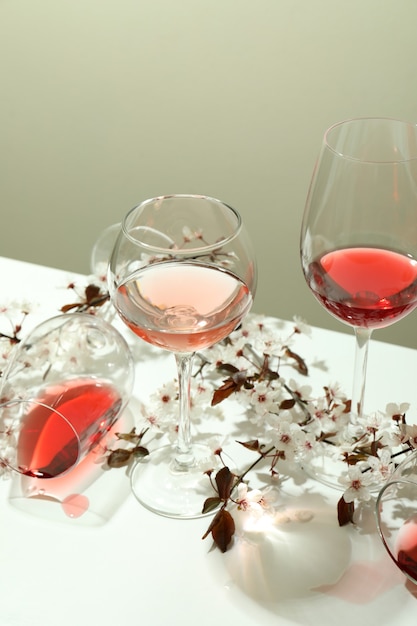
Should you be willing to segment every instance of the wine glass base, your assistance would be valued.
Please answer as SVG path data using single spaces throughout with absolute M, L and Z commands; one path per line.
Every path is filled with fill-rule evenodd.
M 132 491 L 137 500 L 149 510 L 163 516 L 172 518 L 191 519 L 213 514 L 213 510 L 208 513 L 201 512 L 206 498 L 216 496 L 208 476 L 204 473 L 208 468 L 219 469 L 213 466 L 217 459 L 213 455 L 212 449 L 202 444 L 193 444 L 192 449 L 194 460 L 192 466 L 180 466 L 174 461 L 178 451 L 175 445 L 168 445 L 157 449 L 134 466 L 130 477 Z
M 314 458 L 303 464 L 303 469 L 309 477 L 329 487 L 343 492 L 347 489 L 347 485 L 343 478 L 347 474 L 348 466 L 346 462 L 324 455 L 315 455 Z M 381 482 L 377 481 L 373 484 L 369 485 L 368 488 L 371 493 L 378 492 L 386 481 L 381 476 Z
M 342 491 L 346 489 L 340 478 L 347 469 L 346 463 L 331 458 L 324 455 L 316 455 L 314 458 L 303 464 L 303 468 L 309 477 L 329 487 Z

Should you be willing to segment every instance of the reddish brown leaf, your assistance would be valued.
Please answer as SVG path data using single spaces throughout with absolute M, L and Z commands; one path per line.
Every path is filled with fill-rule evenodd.
M 119 468 L 128 465 L 129 461 L 131 457 L 131 451 L 123 449 L 116 449 L 110 453 L 107 459 L 107 464 L 112 468 Z
M 142 438 L 144 433 L 137 434 L 135 428 L 134 428 L 128 433 L 116 433 L 117 438 L 121 440 L 127 441 L 131 443 L 135 443 L 135 444 L 139 443 Z
M 211 532 L 214 541 L 217 546 L 223 553 L 226 552 L 235 532 L 235 524 L 233 518 L 229 512 L 222 508 L 219 512 L 218 520 L 216 524 L 213 528 Z
M 85 294 L 87 303 L 90 304 L 100 293 L 100 289 L 97 285 L 91 284 L 89 284 L 85 289 Z
M 337 506 L 338 518 L 339 526 L 343 526 L 349 523 L 353 523 L 354 507 L 354 502 L 347 503 L 342 495 L 339 501 Z
M 291 398 L 284 400 L 280 403 L 279 408 L 279 409 L 284 410 L 288 410 L 294 407 L 295 403 L 295 399 Z
M 306 364 L 304 360 L 297 354 L 290 349 L 291 348 L 286 347 L 286 355 L 290 358 L 291 358 L 296 362 L 298 371 L 302 374 L 304 375 L 308 375 L 308 369 Z
M 270 369 L 269 366 L 269 357 L 265 353 L 264 358 L 259 374 L 259 379 L 262 380 L 275 380 L 279 378 L 279 376 L 278 372 Z
M 62 313 L 66 313 L 70 311 L 71 310 L 78 308 L 80 305 L 80 303 L 72 303 L 74 304 L 70 304 L 62 306 L 60 310 Z
M 379 440 L 377 441 L 372 441 L 370 448 L 370 452 L 372 456 L 378 456 L 378 450 L 383 448 L 384 446 Z
M 345 414 L 350 413 L 351 409 L 351 400 L 347 400 L 344 404 L 345 404 L 345 408 L 343 412 Z
M 276 380 L 281 377 L 277 374 L 279 373 L 275 371 L 268 368 L 267 370 L 263 371 L 263 378 L 264 378 L 271 381 L 272 380 Z
M 230 496 L 231 491 L 233 486 L 235 475 L 230 471 L 228 467 L 223 467 L 216 473 L 215 480 L 218 492 L 219 497 L 225 502 Z
M 237 443 L 238 443 L 247 449 L 251 450 L 252 451 L 259 452 L 260 450 L 260 446 L 259 441 L 257 439 L 246 442 L 237 441 Z
M 144 457 L 149 455 L 149 453 L 148 449 L 143 446 L 136 446 L 132 451 L 132 452 L 135 457 L 140 457 L 138 458 Z
M 204 539 L 211 533 L 213 540 L 216 545 L 223 553 L 226 552 L 235 532 L 235 524 L 233 518 L 229 512 L 224 509 L 220 509 L 213 519 L 209 527 L 201 539 Z
M 239 371 L 237 367 L 231 364 L 225 363 L 221 363 L 217 368 L 218 371 L 221 372 L 226 372 L 230 374 L 233 374 Z
M 211 403 L 211 406 L 215 406 L 234 393 L 238 389 L 238 385 L 231 379 L 228 379 L 223 385 L 214 392 Z
M 367 453 L 362 453 L 356 450 L 354 454 L 345 454 L 344 460 L 348 463 L 347 464 L 352 466 L 357 464 L 358 462 L 363 461 L 367 461 L 369 456 Z
M 204 534 L 203 533 L 202 539 L 204 540 L 211 532 L 217 521 L 218 516 L 220 512 L 219 510 L 213 518 L 209 526 Z
M 212 400 L 211 405 L 214 406 L 222 401 L 228 397 L 233 393 L 241 388 L 241 387 L 246 385 L 247 381 L 247 370 L 238 370 L 230 376 L 231 377 L 224 381 L 222 386 L 214 392 Z
M 85 288 L 86 304 L 90 307 L 100 307 L 109 299 L 109 295 L 107 292 L 103 291 L 97 285 L 91 284 Z
M 320 436 L 318 437 L 318 441 L 325 441 L 331 439 L 337 435 L 338 434 L 337 431 L 333 431 L 335 432 L 322 432 Z
M 222 502 L 222 501 L 219 497 L 215 496 L 216 497 L 211 497 L 206 499 L 203 506 L 202 512 L 203 514 L 211 512 L 215 510 Z

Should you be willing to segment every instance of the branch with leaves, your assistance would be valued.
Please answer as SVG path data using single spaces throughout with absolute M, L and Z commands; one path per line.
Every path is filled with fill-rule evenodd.
M 77 297 L 76 301 L 62 306 L 60 310 L 63 313 L 73 312 L 84 313 L 94 313 L 110 301 L 109 292 L 97 283 L 89 283 L 86 287 L 82 289 L 81 293 L 74 282 L 70 282 L 67 288 L 73 291 Z
M 235 529 L 233 517 L 238 511 L 254 508 L 258 511 L 269 506 L 260 490 L 249 487 L 249 473 L 262 461 L 269 463 L 269 471 L 272 478 L 280 478 L 283 462 L 293 461 L 305 464 L 317 456 L 338 454 L 345 468 L 339 479 L 345 488 L 336 508 L 340 526 L 354 522 L 356 507 L 372 498 L 371 490 L 390 476 L 399 457 L 417 448 L 417 426 L 407 424 L 406 415 L 409 404 L 388 404 L 384 411 L 377 411 L 359 423 L 354 438 L 348 430 L 350 402 L 337 384 L 325 386 L 317 396 L 308 384 L 309 368 L 294 346 L 300 334 L 309 334 L 310 328 L 299 319 L 295 319 L 291 329 L 283 336 L 275 320 L 251 314 L 227 339 L 200 354 L 196 366 L 194 382 L 198 391 L 199 402 L 192 410 L 199 412 L 198 405 L 208 403 L 215 412 L 226 401 L 231 398 L 240 403 L 246 413 L 248 430 L 255 431 L 255 436 L 237 442 L 258 456 L 239 476 L 233 473 L 222 460 L 221 470 L 208 472 L 208 479 L 213 487 L 213 496 L 202 502 L 202 513 L 213 511 L 214 516 L 204 537 L 211 535 L 218 548 L 224 552 L 231 544 Z M 117 434 L 124 445 L 108 451 L 107 465 L 114 468 L 129 467 L 135 461 L 148 455 L 149 451 L 144 443 L 145 435 L 175 433 L 177 425 L 177 397 L 176 380 L 164 385 L 149 400 L 138 420 L 138 430 Z M 74 282 L 67 287 L 77 295 L 73 301 L 61 307 L 63 313 L 81 312 L 100 314 L 110 297 L 100 281 L 91 280 L 86 287 L 79 288 Z M 8 319 L 8 326 L 0 330 L 0 343 L 3 347 L 3 364 L 7 361 L 11 349 L 21 341 L 23 324 L 30 310 L 20 305 L 13 310 L 3 308 L 3 319 Z M 221 458 L 222 450 L 219 446 L 217 453 Z
M 214 409 L 232 397 L 244 407 L 248 420 L 248 427 L 257 432 L 257 437 L 236 442 L 258 455 L 241 474 L 237 475 L 223 462 L 220 471 L 207 472 L 214 494 L 202 503 L 202 513 L 214 512 L 214 516 L 203 538 L 211 536 L 216 546 L 223 552 L 231 545 L 235 530 L 234 516 L 240 510 L 269 508 L 269 504 L 260 490 L 249 488 L 248 474 L 262 461 L 268 461 L 270 478 L 279 479 L 283 462 L 290 461 L 306 464 L 317 455 L 338 454 L 346 469 L 340 478 L 345 490 L 337 505 L 338 522 L 341 526 L 354 522 L 356 506 L 370 498 L 373 486 L 385 480 L 395 468 L 396 458 L 417 447 L 417 427 L 406 425 L 407 404 L 389 404 L 384 412 L 376 412 L 359 424 L 357 432 L 352 438 L 348 427 L 351 404 L 338 385 L 326 385 L 319 396 L 314 396 L 311 387 L 305 383 L 309 373 L 308 365 L 293 346 L 298 335 L 310 331 L 305 324 L 296 319 L 290 333 L 282 338 L 268 320 L 259 316 L 251 316 L 223 342 L 202 353 L 196 368 L 197 385 L 211 389 L 211 405 Z M 144 414 L 143 419 L 152 431 L 161 406 Z M 159 395 L 173 398 L 175 393 L 166 394 L 166 390 Z M 176 407 L 173 407 L 172 418 L 175 424 Z M 158 432 L 163 431 L 163 425 L 157 423 Z M 127 464 L 132 460 L 123 452 Z M 168 407 L 165 403 L 164 412 L 166 417 Z M 222 449 L 216 452 L 221 457 Z

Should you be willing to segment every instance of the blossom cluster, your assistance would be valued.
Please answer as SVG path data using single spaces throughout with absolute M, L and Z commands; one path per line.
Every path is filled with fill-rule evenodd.
M 417 447 L 417 426 L 406 425 L 405 416 L 409 407 L 407 403 L 387 405 L 384 411 L 377 411 L 353 423 L 350 411 L 350 402 L 338 383 L 330 383 L 316 394 L 308 381 L 308 367 L 295 350 L 298 335 L 311 335 L 310 326 L 296 317 L 289 331 L 287 324 L 278 329 L 276 320 L 252 314 L 227 339 L 198 355 L 193 387 L 192 419 L 195 424 L 200 415 L 199 407 L 212 405 L 210 409 L 214 417 L 221 418 L 220 404 L 229 397 L 240 404 L 247 418 L 247 428 L 258 443 L 253 449 L 270 460 L 270 473 L 272 478 L 278 478 L 293 463 L 301 464 L 307 472 L 318 477 L 315 472 L 315 460 L 326 458 L 338 468 L 337 480 L 345 504 L 367 502 L 394 470 L 397 455 Z M 155 433 L 166 433 L 175 439 L 177 421 L 177 384 L 173 381 L 162 386 L 142 409 L 142 428 L 148 428 Z M 237 476 L 237 490 L 230 498 L 235 510 L 251 510 L 257 515 L 262 507 L 271 511 L 271 502 L 257 489 L 252 489 Z M 221 446 L 221 442 L 213 441 L 213 451 Z
M 223 419 L 222 402 L 230 398 L 239 403 L 246 417 L 246 426 L 251 435 L 247 447 L 268 460 L 271 477 L 278 478 L 294 462 L 314 475 L 316 459 L 326 458 L 339 464 L 338 478 L 344 504 L 367 502 L 375 489 L 392 474 L 399 455 L 417 448 L 417 426 L 405 423 L 409 404 L 388 404 L 385 409 L 352 421 L 349 401 L 338 383 L 331 382 L 317 393 L 309 382 L 307 365 L 296 351 L 297 337 L 311 334 L 309 326 L 301 319 L 295 317 L 291 326 L 263 316 L 251 314 L 228 338 L 197 355 L 193 381 L 191 415 L 193 424 L 198 427 L 202 405 L 207 419 L 207 406 L 212 419 Z M 142 431 L 155 436 L 164 435 L 175 441 L 177 434 L 178 397 L 177 380 L 162 385 L 141 408 L 138 424 Z M 65 312 L 85 311 L 111 318 L 114 312 L 109 305 L 103 278 L 93 276 L 87 287 L 81 289 L 73 283 L 67 285 L 77 300 L 61 309 Z M 21 339 L 22 325 L 31 309 L 28 305 L 15 303 L 0 310 L 0 376 L 13 348 Z M 257 514 L 262 510 L 272 510 L 271 501 L 262 490 L 250 488 L 246 471 L 243 476 L 236 477 L 236 488 L 229 499 L 235 511 L 252 511 Z M 213 437 L 212 447 L 214 455 L 227 443 Z
M 22 340 L 23 326 L 28 315 L 32 312 L 34 307 L 32 304 L 25 302 L 10 301 L 9 303 L 0 303 L 0 378 L 8 362 L 13 348 Z

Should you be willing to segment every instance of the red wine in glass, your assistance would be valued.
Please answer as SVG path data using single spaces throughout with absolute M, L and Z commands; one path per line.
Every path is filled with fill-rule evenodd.
M 417 306 L 417 261 L 411 257 L 392 250 L 367 247 L 353 247 L 333 250 L 314 260 L 309 266 L 306 279 L 315 296 L 328 311 L 340 320 L 356 327 L 375 328 L 382 328 L 402 318 Z
M 29 408 L 23 419 L 18 441 L 17 462 L 20 472 L 28 476 L 39 478 L 54 478 L 68 471 L 78 462 L 79 458 L 94 448 L 113 425 L 118 415 L 122 401 L 119 392 L 110 384 L 94 379 L 76 379 L 46 387 L 33 402 L 27 402 Z
M 396 541 L 396 562 L 399 568 L 409 577 L 415 582 L 417 582 L 417 517 L 413 517 L 404 523 L 400 529 Z

